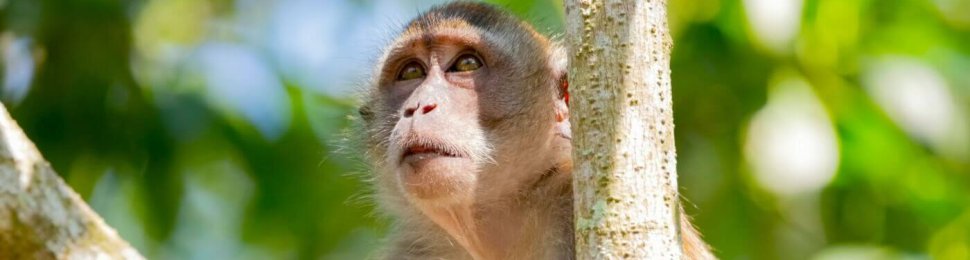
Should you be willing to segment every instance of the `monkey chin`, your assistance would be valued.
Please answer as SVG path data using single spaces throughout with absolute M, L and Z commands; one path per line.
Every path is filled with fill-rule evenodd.
M 475 188 L 477 178 L 473 171 L 467 170 L 476 168 L 474 162 L 471 158 L 436 152 L 425 152 L 421 153 L 406 154 L 402 157 L 399 170 L 400 184 L 405 192 L 418 203 L 443 204 L 462 204 L 470 200 Z

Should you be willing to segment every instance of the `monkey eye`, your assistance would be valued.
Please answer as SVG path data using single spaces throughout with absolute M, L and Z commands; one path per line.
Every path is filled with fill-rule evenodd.
M 426 76 L 425 70 L 419 63 L 415 62 L 411 62 L 403 67 L 400 72 L 397 80 L 401 81 L 422 78 Z
M 482 67 L 482 62 L 477 56 L 470 54 L 464 54 L 458 58 L 449 70 L 449 72 L 458 72 L 473 71 L 478 69 Z

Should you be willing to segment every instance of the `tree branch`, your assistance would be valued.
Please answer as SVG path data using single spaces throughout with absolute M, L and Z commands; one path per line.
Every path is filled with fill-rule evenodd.
M 125 241 L 110 227 L 63 181 L 43 158 L 34 145 L 11 117 L 4 106 L 0 104 L 0 259 L 144 259 L 141 255 Z
M 567 40 L 570 52 L 569 77 L 573 100 L 570 104 L 573 145 L 577 259 L 680 259 L 683 254 L 679 234 L 676 158 L 673 132 L 669 60 L 672 41 L 667 28 L 666 0 L 565 0 Z

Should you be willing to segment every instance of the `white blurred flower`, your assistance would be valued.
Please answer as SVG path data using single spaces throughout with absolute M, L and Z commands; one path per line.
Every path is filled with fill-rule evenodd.
M 748 130 L 745 147 L 745 157 L 754 170 L 754 180 L 761 186 L 775 193 L 783 195 L 796 195 L 816 191 L 824 187 L 834 176 L 839 158 L 837 139 L 828 117 L 823 107 L 812 92 L 809 85 L 800 78 L 786 78 L 776 84 L 769 97 L 768 104 L 753 117 Z
M 862 77 L 862 83 L 869 94 L 880 107 L 887 113 L 890 118 L 910 135 L 948 156 L 956 158 L 966 158 L 970 144 L 967 117 L 956 102 L 945 80 L 938 72 L 918 60 L 899 57 L 887 57 L 876 61 L 865 70 Z
M 744 6 L 749 25 L 757 41 L 764 46 L 775 52 L 781 53 L 789 51 L 792 40 L 799 33 L 802 13 L 803 0 L 744 0 Z

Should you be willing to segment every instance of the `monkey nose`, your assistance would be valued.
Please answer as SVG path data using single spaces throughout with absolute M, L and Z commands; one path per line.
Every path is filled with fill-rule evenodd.
M 434 103 L 422 106 L 419 103 L 417 106 L 408 108 L 404 110 L 403 115 L 405 118 L 411 117 L 416 113 L 420 107 L 421 114 L 427 114 L 436 109 L 437 105 L 437 104 Z
M 433 104 L 425 105 L 422 109 L 422 113 L 425 114 L 429 113 L 430 112 L 436 108 L 437 106 L 436 104 L 432 103 Z

